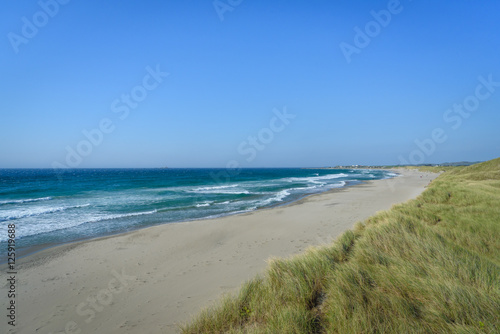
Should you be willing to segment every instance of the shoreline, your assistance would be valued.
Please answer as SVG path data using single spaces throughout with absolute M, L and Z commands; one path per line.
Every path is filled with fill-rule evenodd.
M 376 212 L 416 197 L 437 174 L 398 170 L 401 176 L 390 179 L 378 180 L 308 196 L 288 204 L 219 218 L 165 224 L 109 236 L 49 248 L 23 258 L 18 262 L 19 317 L 17 330 L 21 332 L 61 332 L 68 326 L 87 332 L 130 333 L 177 333 L 179 324 L 187 322 L 195 314 L 225 293 L 233 292 L 246 280 L 261 272 L 270 257 L 286 257 L 300 253 L 308 247 L 328 243 L 359 221 L 364 220 Z M 11 330 L 2 322 L 0 329 Z
M 366 183 L 370 182 L 373 180 L 366 180 L 364 181 L 347 181 L 345 185 L 339 188 L 334 188 L 320 192 L 307 194 L 292 200 L 282 203 L 273 204 L 245 212 L 230 212 L 216 216 L 210 216 L 202 218 L 161 223 L 154 225 L 141 227 L 117 232 L 88 238 L 84 238 L 58 243 L 47 243 L 24 248 L 17 251 L 17 259 L 22 259 L 53 248 L 68 246 L 68 247 L 74 244 L 84 243 L 117 236 L 124 235 L 149 228 L 171 224 L 179 224 L 198 221 L 218 219 L 228 217 L 248 214 L 260 211 L 261 210 L 267 210 L 280 207 L 284 207 L 295 204 L 309 197 L 315 196 L 332 192 L 341 191 L 350 187 L 354 187 Z M 8 262 L 3 258 L 0 262 L 0 267 Z M 374 180 L 375 181 L 380 181 L 384 179 Z M 353 182 L 355 184 L 348 185 Z
M 125 236 L 132 233 L 151 228 L 159 227 L 172 224 L 178 224 L 191 223 L 201 221 L 222 219 L 229 217 L 243 216 L 255 213 L 264 210 L 271 210 L 277 208 L 297 205 L 308 198 L 328 193 L 339 192 L 348 188 L 346 185 L 345 187 L 332 189 L 318 193 L 309 194 L 286 203 L 278 204 L 259 208 L 246 212 L 237 212 L 229 213 L 216 217 L 210 217 L 163 223 L 150 226 L 142 227 L 128 231 L 122 231 L 107 235 L 102 235 L 87 239 L 82 239 L 65 242 L 62 243 L 46 244 L 29 247 L 28 251 L 23 250 L 17 252 L 16 258 L 19 260 L 23 260 L 29 257 L 36 257 L 36 255 L 42 252 L 51 252 L 51 250 L 57 248 L 57 252 L 65 253 L 65 249 L 71 249 L 81 244 L 103 240 L 116 237 Z M 352 187 L 363 185 L 362 184 L 372 182 L 373 181 L 362 181 L 359 183 L 348 187 Z M 0 262 L 0 269 L 7 264 L 6 260 L 5 262 Z M 31 263 L 35 261 L 30 258 Z M 29 250 L 34 249 L 33 251 L 29 251 Z

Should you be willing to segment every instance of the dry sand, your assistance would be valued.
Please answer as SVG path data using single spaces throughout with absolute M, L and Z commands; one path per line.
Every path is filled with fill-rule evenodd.
M 423 173 L 415 171 L 399 171 L 403 175 L 395 179 L 374 181 L 340 190 L 311 196 L 290 205 L 222 218 L 158 226 L 120 235 L 51 248 L 19 260 L 17 267 L 16 324 L 15 330 L 7 324 L 7 292 L 6 267 L 1 265 L 1 301 L 2 317 L 0 333 L 178 333 L 178 324 L 185 322 L 224 293 L 234 291 L 246 280 L 263 271 L 269 257 L 296 255 L 309 246 L 330 242 L 357 222 L 367 218 L 376 212 L 416 197 L 437 174 Z

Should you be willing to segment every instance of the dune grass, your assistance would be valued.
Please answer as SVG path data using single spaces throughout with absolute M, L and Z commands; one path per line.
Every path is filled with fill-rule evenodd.
M 459 169 L 464 167 L 460 166 L 409 166 L 401 167 L 398 166 L 393 168 L 400 168 L 413 169 L 418 170 L 424 172 L 429 172 L 436 173 L 450 171 Z
M 181 330 L 184 334 L 193 333 L 500 333 L 500 158 L 480 164 L 450 169 L 436 179 L 417 199 L 395 206 L 389 211 L 383 212 L 357 224 L 354 230 L 345 232 L 333 244 L 309 249 L 303 254 L 287 259 L 272 259 L 265 273 L 244 284 L 237 295 L 227 296 L 215 305 L 205 310 Z

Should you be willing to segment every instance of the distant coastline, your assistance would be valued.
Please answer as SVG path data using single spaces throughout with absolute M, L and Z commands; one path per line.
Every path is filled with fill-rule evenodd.
M 444 163 L 434 164 L 428 163 L 430 164 L 406 165 L 340 165 L 328 167 L 308 167 L 303 169 L 327 169 L 325 170 L 332 169 L 385 169 L 404 168 L 408 168 L 431 167 L 445 167 L 464 166 L 468 166 L 476 164 L 483 162 L 483 161 L 470 162 L 468 161 L 463 161 L 459 162 L 448 162 Z

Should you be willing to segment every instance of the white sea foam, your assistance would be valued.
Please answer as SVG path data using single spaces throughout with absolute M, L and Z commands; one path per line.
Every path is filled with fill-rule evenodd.
M 84 223 L 94 223 L 102 221 L 111 220 L 130 217 L 146 215 L 154 214 L 158 212 L 157 211 L 156 209 L 150 211 L 133 213 L 123 214 L 109 214 L 99 215 L 94 218 L 88 220 Z
M 302 187 L 290 188 L 291 191 L 297 191 L 301 192 L 311 190 L 317 189 L 321 186 L 317 185 L 312 185 L 314 186 Z
M 36 235 L 43 233 L 47 233 L 77 226 L 83 224 L 78 221 L 68 221 L 56 221 L 49 223 L 41 223 L 37 221 L 29 222 L 23 222 L 22 228 L 16 233 L 16 237 L 20 238 L 25 237 Z M 5 241 L 5 239 L 1 239 L 0 241 Z
M 15 204 L 19 204 L 33 202 L 41 201 L 45 201 L 53 199 L 52 197 L 43 197 L 43 198 L 25 199 L 16 200 L 12 200 L 0 201 L 0 205 Z
M 258 201 L 259 202 L 259 206 L 265 206 L 273 203 L 274 202 L 282 202 L 286 197 L 290 195 L 290 192 L 287 190 L 283 190 L 279 192 L 274 196 L 273 197 Z
M 335 179 L 345 177 L 349 176 L 348 175 L 344 173 L 339 173 L 341 174 L 331 174 L 322 176 L 314 177 L 315 180 L 324 180 Z
M 238 186 L 238 184 L 234 184 L 234 185 L 214 186 L 208 187 L 202 187 L 196 188 L 192 191 L 207 191 L 223 189 L 229 188 L 233 188 Z
M 333 184 L 329 185 L 330 188 L 340 188 L 345 186 L 346 184 L 346 182 L 344 181 L 340 181 L 340 182 Z
M 342 173 L 338 174 L 332 174 L 320 176 L 304 177 L 293 177 L 282 179 L 289 182 L 309 182 L 317 184 L 321 184 L 321 183 L 325 184 L 326 183 L 321 181 L 323 181 L 346 177 L 349 175 Z
M 196 204 L 196 207 L 207 207 L 211 205 L 212 202 L 213 204 L 213 201 L 208 201 L 200 204 Z
M 42 219 L 42 216 L 27 216 L 23 217 L 22 228 L 17 232 L 17 237 L 25 237 L 72 228 L 85 224 L 111 220 L 116 219 L 138 216 L 153 214 L 157 212 L 157 210 L 150 211 L 124 214 L 100 214 L 96 213 L 83 215 L 77 212 L 68 213 L 63 220 L 62 218 L 48 215 Z M 5 238 L 0 237 L 0 241 L 5 241 Z M 88 205 L 82 205 L 77 207 L 83 207 Z
M 201 187 L 190 190 L 188 191 L 191 192 L 205 194 L 250 194 L 249 190 L 243 189 L 234 189 L 240 185 L 236 184 L 235 185 L 219 186 L 205 187 Z
M 70 206 L 58 207 L 36 207 L 24 208 L 8 210 L 0 210 L 0 220 L 10 220 L 42 215 L 47 214 L 65 211 L 67 210 L 85 207 L 89 206 L 91 204 L 87 204 L 83 205 Z
M 151 211 L 134 213 L 122 214 L 88 214 L 82 217 L 75 217 L 75 219 L 68 219 L 53 221 L 49 223 L 45 224 L 37 224 L 28 229 L 27 234 L 22 236 L 38 234 L 46 232 L 50 232 L 75 227 L 86 224 L 93 224 L 105 221 L 113 220 L 123 218 L 153 214 L 157 212 L 157 210 L 153 210 Z
M 400 174 L 395 173 L 391 172 L 387 172 L 389 173 L 385 173 L 384 177 L 381 179 L 388 179 L 396 177 L 400 177 L 402 175 Z

